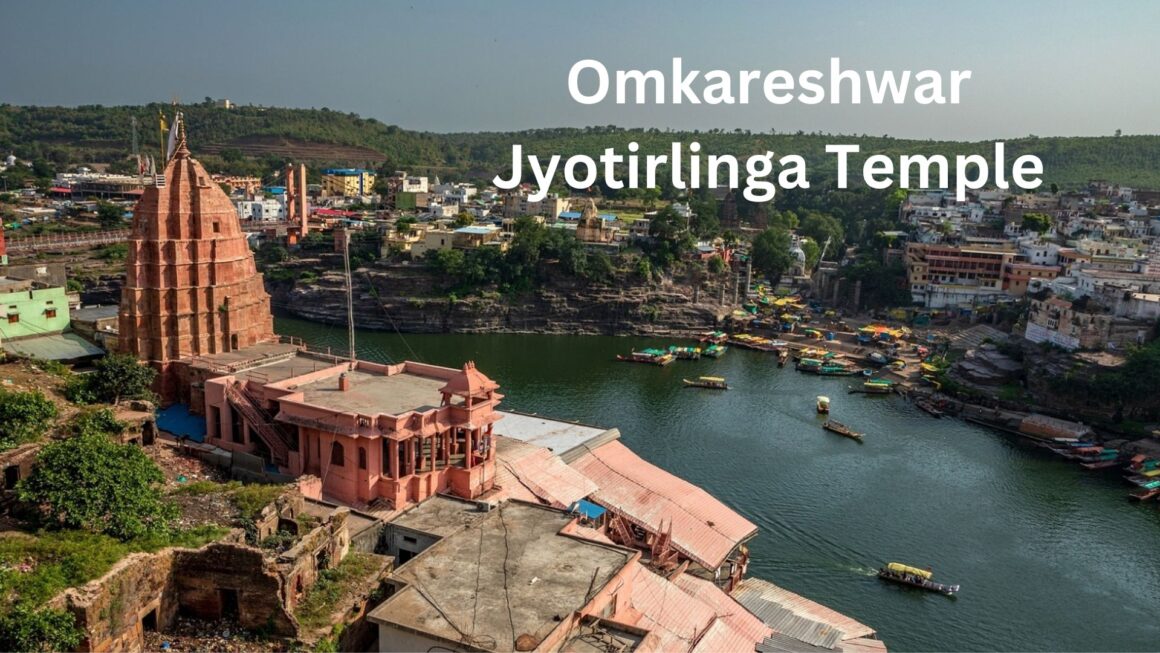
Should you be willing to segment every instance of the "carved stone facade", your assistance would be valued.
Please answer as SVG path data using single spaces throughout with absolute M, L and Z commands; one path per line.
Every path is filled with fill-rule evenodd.
M 160 372 L 155 389 L 166 404 L 177 400 L 180 386 L 174 362 L 202 355 L 228 352 L 275 339 L 267 294 L 232 203 L 199 162 L 191 158 L 182 133 L 175 153 L 156 185 L 147 187 L 135 210 L 119 319 L 120 349 L 146 361 Z

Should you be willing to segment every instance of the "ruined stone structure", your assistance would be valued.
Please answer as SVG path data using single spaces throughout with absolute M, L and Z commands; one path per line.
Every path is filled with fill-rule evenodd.
M 190 157 L 181 124 L 177 147 L 156 185 L 148 187 L 135 208 L 119 320 L 120 350 L 137 356 L 159 370 L 156 390 L 166 404 L 177 400 L 181 388 L 175 362 L 201 355 L 235 351 L 275 339 L 268 297 L 232 203 L 199 162 Z
M 594 201 L 590 199 L 584 209 L 577 225 L 576 237 L 578 241 L 585 243 L 609 243 L 613 241 L 616 231 L 610 226 L 606 225 L 598 213 Z

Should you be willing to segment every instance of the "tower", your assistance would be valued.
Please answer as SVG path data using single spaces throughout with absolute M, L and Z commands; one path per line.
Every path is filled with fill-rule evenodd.
M 179 123 L 175 149 L 156 185 L 147 187 L 135 208 L 119 317 L 120 349 L 150 363 L 159 373 L 155 388 L 164 403 L 176 401 L 181 387 L 175 362 L 197 356 L 228 352 L 275 340 L 269 301 L 233 204 L 198 161 L 189 156 L 183 123 Z
M 6 245 L 4 235 L 4 230 L 2 222 L 0 222 L 0 266 L 7 266 L 7 258 Z

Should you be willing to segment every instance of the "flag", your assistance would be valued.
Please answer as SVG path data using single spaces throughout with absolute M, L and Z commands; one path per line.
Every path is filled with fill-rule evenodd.
M 166 158 L 167 163 L 174 153 L 176 148 L 177 133 L 180 121 L 181 121 L 181 115 L 179 112 L 175 114 L 173 122 L 169 130 Z

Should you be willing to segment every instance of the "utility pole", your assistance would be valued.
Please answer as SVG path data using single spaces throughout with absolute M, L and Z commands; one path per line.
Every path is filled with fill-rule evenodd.
M 353 300 L 352 281 L 349 256 L 349 234 L 344 229 L 344 244 L 343 249 L 346 290 L 347 313 L 348 329 L 348 345 L 349 349 L 350 369 L 354 368 L 356 359 L 355 348 L 355 331 L 353 317 Z

